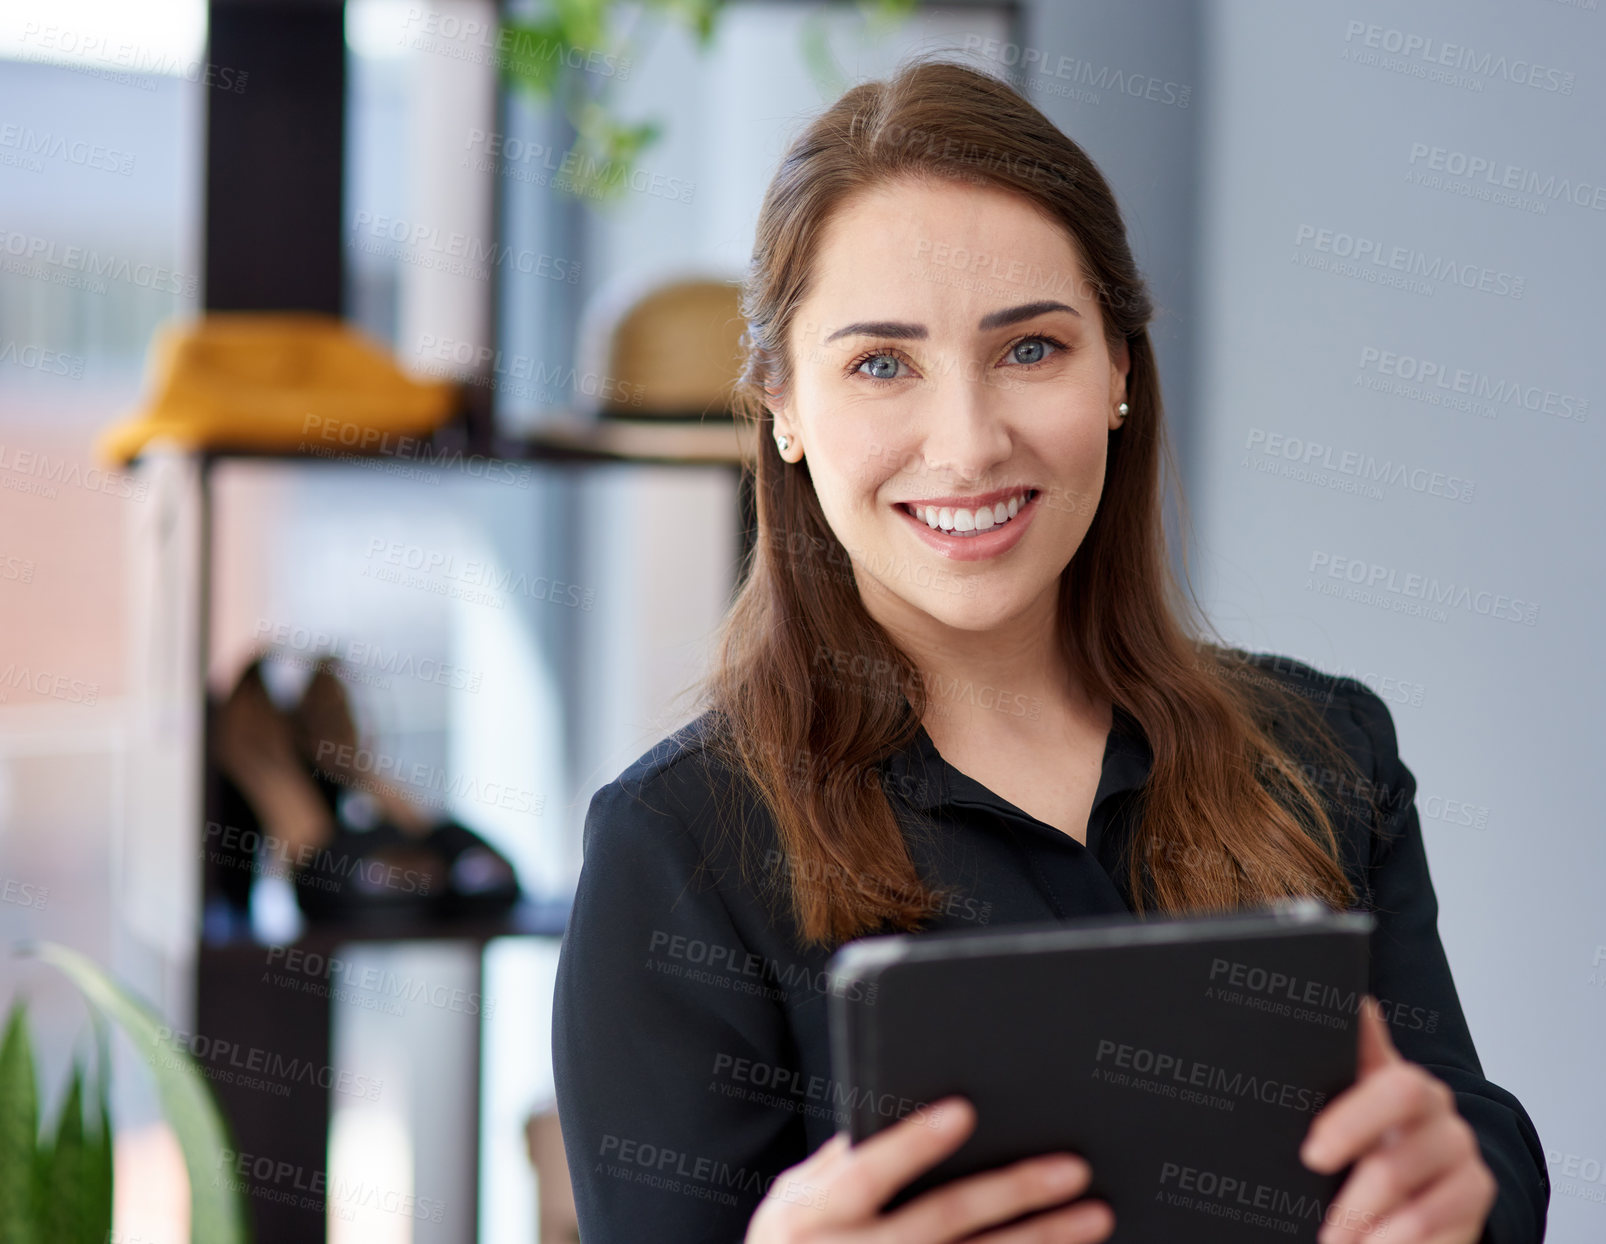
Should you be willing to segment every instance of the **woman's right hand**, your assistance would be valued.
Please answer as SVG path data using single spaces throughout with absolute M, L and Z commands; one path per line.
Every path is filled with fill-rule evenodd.
M 965 1098 L 950 1096 L 853 1147 L 841 1131 L 802 1162 L 779 1174 L 750 1222 L 744 1244 L 947 1244 L 956 1240 L 978 1244 L 1097 1244 L 1113 1232 L 1114 1213 L 1105 1202 L 1084 1200 L 1011 1226 L 988 1230 L 1028 1212 L 1054 1206 L 1082 1192 L 1091 1180 L 1087 1162 L 1070 1154 L 1044 1155 L 950 1182 L 882 1216 L 880 1209 L 903 1186 L 956 1150 L 975 1126 L 975 1110 Z

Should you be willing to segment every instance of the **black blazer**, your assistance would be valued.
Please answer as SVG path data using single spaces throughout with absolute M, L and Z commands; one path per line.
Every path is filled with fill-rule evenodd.
M 743 1239 L 749 1219 L 774 1177 L 828 1140 L 844 1118 L 845 1088 L 831 1082 L 826 1025 L 827 951 L 799 949 L 789 911 L 773 911 L 744 877 L 713 808 L 731 775 L 717 775 L 702 744 L 711 720 L 707 714 L 666 738 L 594 795 L 585 824 L 583 865 L 557 971 L 552 1039 L 558 1109 L 584 1244 L 712 1244 Z M 1367 909 L 1375 912 L 1370 991 L 1382 1001 L 1396 1048 L 1450 1085 L 1500 1189 L 1482 1244 L 1537 1244 L 1543 1235 L 1550 1189 L 1541 1141 L 1519 1100 L 1484 1077 L 1436 928 L 1437 907 L 1414 803 L 1415 779 L 1398 755 L 1394 725 L 1384 701 L 1356 679 L 1330 677 L 1294 660 L 1256 654 L 1261 672 L 1292 684 L 1317 706 L 1370 781 L 1361 790 L 1325 788 L 1341 824 L 1344 868 Z M 909 835 L 920 876 L 954 892 L 930 931 L 1131 911 L 1121 850 L 1135 827 L 1134 796 L 1147 778 L 1153 756 L 1135 720 L 1117 705 L 1087 832 L 1087 846 L 1030 816 L 942 760 L 925 731 L 875 775 L 894 802 L 926 810 L 942 830 L 932 841 Z M 761 801 L 751 793 L 740 798 L 741 823 L 761 864 L 780 860 L 773 822 Z

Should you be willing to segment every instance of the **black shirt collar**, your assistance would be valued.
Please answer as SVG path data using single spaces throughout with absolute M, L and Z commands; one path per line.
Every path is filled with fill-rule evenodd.
M 944 760 L 922 724 L 912 742 L 885 761 L 889 794 L 897 794 L 912 806 L 927 811 L 952 803 L 979 804 L 1004 813 L 1020 814 L 1018 809 Z M 1093 804 L 1094 812 L 1110 796 L 1139 789 L 1148 779 L 1154 756 L 1137 720 L 1119 704 L 1115 704 L 1103 758 L 1101 776 Z

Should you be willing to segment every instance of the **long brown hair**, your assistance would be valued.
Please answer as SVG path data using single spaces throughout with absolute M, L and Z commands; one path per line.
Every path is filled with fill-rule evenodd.
M 1161 459 L 1169 462 L 1157 372 L 1147 326 L 1153 310 L 1110 188 L 1089 157 L 1010 85 L 961 63 L 921 58 L 906 64 L 891 80 L 854 86 L 808 126 L 785 156 L 761 206 L 751 267 L 742 291 L 747 362 L 733 397 L 737 416 L 756 424 L 756 538 L 740 590 L 721 628 L 710 674 L 696 687 L 713 713 L 709 749 L 762 794 L 778 830 L 782 868 L 770 870 L 771 893 L 789 903 L 802 942 L 830 946 L 870 932 L 917 929 L 943 898 L 917 875 L 902 825 L 883 786 L 881 762 L 913 740 L 931 702 L 923 678 L 861 604 L 850 557 L 827 523 L 804 462 L 791 466 L 778 455 L 765 389 L 784 390 L 792 374 L 786 344 L 826 222 L 849 195 L 896 178 L 939 178 L 1011 191 L 1049 213 L 1074 240 L 1112 348 L 1124 340 L 1129 351 L 1128 417 L 1109 437 L 1106 481 L 1088 532 L 1060 580 L 1060 634 L 1089 694 L 1123 706 L 1139 724 L 1155 755 L 1128 861 L 1134 904 L 1168 913 L 1231 909 L 1288 895 L 1314 895 L 1337 907 L 1353 902 L 1325 797 L 1289 748 L 1306 744 L 1340 770 L 1348 761 L 1305 700 L 1222 644 L 1206 641 L 1170 569 L 1162 514 Z M 1293 736 L 1274 738 L 1273 717 L 1297 724 Z

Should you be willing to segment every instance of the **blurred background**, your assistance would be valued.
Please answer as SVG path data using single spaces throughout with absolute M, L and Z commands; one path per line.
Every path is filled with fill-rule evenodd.
M 1177 562 L 1228 639 L 1363 679 L 1389 703 L 1417 792 L 1448 953 L 1487 1076 L 1519 1095 L 1540 1130 L 1553 1182 L 1549 1240 L 1570 1244 L 1606 1239 L 1606 840 L 1593 750 L 1601 736 L 1606 242 L 1606 18 L 1596 0 L 1280 4 L 1267 0 L 1039 0 L 869 4 L 440 0 L 12 0 L 0 8 L 0 891 L 0 999 L 25 1001 L 47 1119 L 91 1041 L 86 1007 L 62 977 L 9 949 L 37 938 L 79 949 L 156 1008 L 164 1044 L 199 1058 L 233 1132 L 212 1176 L 240 1190 L 261 1238 L 388 1242 L 572 1240 L 548 1049 L 552 974 L 591 793 L 697 710 L 679 694 L 699 675 L 751 534 L 741 438 L 719 404 L 735 362 L 732 316 L 763 190 L 792 134 L 846 87 L 937 48 L 1011 80 L 1090 154 L 1112 182 L 1160 310 L 1153 326 L 1187 510 L 1171 514 Z M 187 1240 L 191 1199 L 174 1133 L 138 1059 L 113 1046 L 117 1240 Z M 230 393 L 267 391 L 251 433 L 225 416 Z

